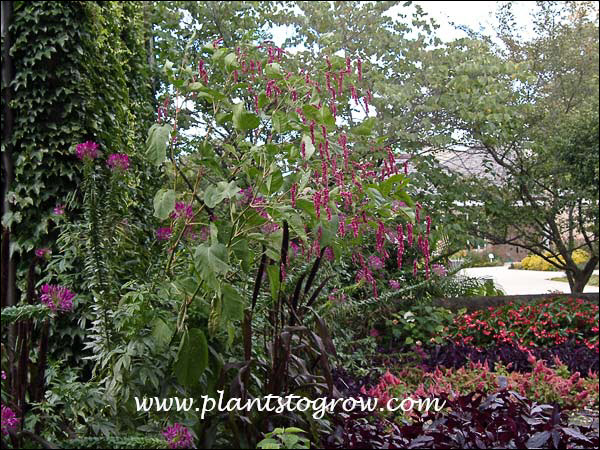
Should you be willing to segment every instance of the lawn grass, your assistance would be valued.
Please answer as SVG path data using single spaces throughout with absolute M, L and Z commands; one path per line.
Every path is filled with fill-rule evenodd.
M 599 286 L 599 276 L 597 275 L 592 275 L 586 286 Z M 551 278 L 552 281 L 555 281 L 568 282 L 568 281 L 567 277 L 558 277 L 556 278 Z

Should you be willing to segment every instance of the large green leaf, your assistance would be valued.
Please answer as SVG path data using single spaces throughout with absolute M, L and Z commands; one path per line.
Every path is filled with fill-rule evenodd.
M 240 64 L 238 63 L 236 54 L 232 52 L 227 55 L 224 60 L 226 69 L 229 73 L 236 69 L 240 67 Z
M 208 365 L 208 346 L 206 338 L 202 330 L 195 328 L 183 333 L 182 340 L 176 358 L 174 369 L 175 374 L 179 383 L 185 386 L 195 386 L 199 381 L 200 376 L 204 373 Z
M 154 340 L 159 348 L 166 348 L 170 342 L 172 337 L 175 331 L 160 318 L 156 318 L 153 322 L 152 331 L 152 336 Z
M 149 130 L 147 141 L 146 143 L 147 147 L 146 153 L 151 162 L 156 165 L 160 165 L 164 160 L 166 156 L 167 143 L 171 134 L 172 128 L 169 124 L 153 124 Z
M 175 198 L 176 200 L 175 192 L 171 189 L 160 189 L 155 195 L 153 204 L 154 206 L 154 216 L 162 220 L 166 219 L 173 210 L 175 206 Z
M 230 269 L 228 262 L 228 254 L 226 246 L 224 244 L 217 242 L 213 242 L 210 246 L 206 243 L 199 245 L 196 249 L 194 256 L 196 266 L 203 280 L 212 287 L 217 286 L 217 275 L 222 275 L 228 272 Z
M 204 201 L 207 207 L 213 208 L 220 203 L 225 199 L 230 199 L 234 197 L 240 190 L 236 185 L 235 181 L 228 182 L 224 181 L 220 181 L 216 185 L 212 185 L 208 187 L 205 191 L 204 196 Z
M 322 105 L 321 109 L 320 110 L 320 122 L 326 126 L 329 130 L 331 130 L 336 127 L 335 126 L 335 119 L 331 112 L 330 108 L 326 105 Z
M 223 299 L 222 311 L 223 317 L 227 320 L 241 320 L 243 317 L 244 303 L 243 299 L 234 287 L 228 284 L 223 284 L 221 288 Z
M 257 128 L 260 124 L 260 119 L 256 114 L 246 111 L 243 103 L 241 102 L 233 105 L 233 123 L 235 128 L 242 131 L 246 131 L 251 130 Z
M 270 286 L 271 294 L 274 303 L 277 301 L 280 285 L 279 275 L 280 269 L 276 263 L 271 265 L 267 266 L 267 272 Z

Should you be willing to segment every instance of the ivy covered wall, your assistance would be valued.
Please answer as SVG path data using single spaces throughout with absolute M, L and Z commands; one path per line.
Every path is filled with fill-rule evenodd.
M 49 246 L 56 237 L 60 219 L 54 212 L 56 205 L 67 205 L 67 211 L 77 212 L 79 200 L 72 195 L 81 180 L 81 167 L 78 163 L 73 149 L 77 143 L 89 140 L 97 141 L 103 152 L 134 154 L 140 150 L 153 114 L 153 94 L 146 44 L 150 28 L 144 21 L 144 2 L 11 2 L 12 16 L 7 28 L 3 27 L 3 48 L 9 44 L 9 58 L 3 58 L 3 67 L 11 78 L 3 77 L 2 116 L 4 162 L 2 172 L 3 280 L 7 269 L 7 251 L 22 271 L 35 248 Z M 8 303 L 3 292 L 3 304 Z

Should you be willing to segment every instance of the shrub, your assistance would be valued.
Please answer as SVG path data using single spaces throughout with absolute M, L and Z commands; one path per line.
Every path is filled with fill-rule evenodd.
M 519 263 L 512 264 L 511 268 L 527 270 L 552 271 L 558 271 L 561 270 L 557 268 L 549 262 L 537 255 L 532 255 L 530 254 Z M 577 265 L 583 265 L 590 259 L 590 255 L 583 250 L 579 249 L 572 252 L 572 258 Z M 545 255 L 550 259 L 560 264 L 564 264 L 564 261 L 562 257 L 550 257 L 550 253 L 546 252 Z
M 464 256 L 465 262 L 465 267 L 486 267 L 501 266 L 504 264 L 504 260 L 497 254 L 493 254 L 494 258 L 490 261 L 489 256 L 489 252 L 483 251 L 470 251 Z

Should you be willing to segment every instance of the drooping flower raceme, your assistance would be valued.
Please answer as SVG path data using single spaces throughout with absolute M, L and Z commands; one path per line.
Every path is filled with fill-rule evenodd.
M 18 424 L 19 420 L 14 413 L 11 408 L 1 404 L 0 410 L 1 408 L 1 431 L 3 435 L 8 435 L 10 430 L 14 429 Z
M 68 289 L 62 286 L 46 284 L 42 286 L 40 299 L 42 303 L 49 307 L 53 311 L 70 311 L 73 307 L 73 299 L 76 295 Z
M 113 171 L 118 170 L 125 171 L 129 169 L 130 163 L 129 158 L 127 154 L 111 154 L 108 158 L 107 163 L 108 167 Z
M 175 423 L 174 425 L 169 427 L 164 431 L 162 433 L 166 440 L 170 449 L 184 449 L 193 448 L 193 439 L 191 434 L 188 428 L 183 426 L 179 423 Z
M 98 144 L 94 142 L 90 141 L 86 141 L 86 142 L 78 144 L 76 147 L 76 154 L 79 159 L 83 161 L 87 159 L 92 160 L 98 158 Z

